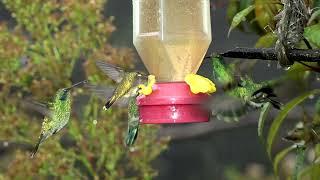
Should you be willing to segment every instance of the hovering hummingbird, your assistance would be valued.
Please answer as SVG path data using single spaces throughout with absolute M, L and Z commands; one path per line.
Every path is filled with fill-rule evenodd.
M 114 105 L 124 108 L 127 107 L 128 109 L 128 126 L 127 133 L 125 139 L 125 146 L 129 146 L 133 145 L 137 137 L 140 123 L 138 107 L 136 103 L 136 99 L 139 94 L 140 89 L 139 86 L 132 87 L 132 90 L 128 93 L 115 102 Z M 96 95 L 102 100 L 105 100 L 105 97 L 108 97 L 113 96 L 112 95 L 116 88 L 115 88 L 111 86 L 105 86 L 90 85 L 86 85 L 87 89 L 88 88 Z
M 45 105 L 41 105 L 40 103 L 34 104 L 37 106 L 42 106 L 38 108 L 39 111 L 41 107 L 44 111 L 40 112 L 45 114 L 44 122 L 43 120 L 41 131 L 39 138 L 39 139 L 33 150 L 31 154 L 32 159 L 35 155 L 41 143 L 43 143 L 46 139 L 55 134 L 63 128 L 68 122 L 70 118 L 71 110 L 71 95 L 70 90 L 75 87 L 79 85 L 87 82 L 86 80 L 77 83 L 68 88 L 59 89 L 56 94 L 53 103 L 50 103 L 51 107 L 46 109 Z
M 138 107 L 136 103 L 136 98 L 141 94 L 147 95 L 148 94 L 152 93 L 152 87 L 156 80 L 154 75 L 149 75 L 144 83 L 135 85 L 136 86 L 131 87 L 131 90 L 123 96 L 117 101 L 114 104 L 118 106 L 123 107 L 127 106 L 128 108 L 128 125 L 127 134 L 125 138 L 125 145 L 128 146 L 132 146 L 137 138 L 140 123 L 139 112 Z M 90 89 L 93 93 L 102 99 L 106 97 L 110 97 L 110 95 L 112 95 L 116 88 L 111 87 L 113 86 L 106 87 L 94 85 L 86 85 L 86 87 Z
M 109 108 L 119 99 L 125 95 L 130 91 L 136 86 L 139 84 L 144 84 L 147 80 L 147 76 L 142 74 L 141 73 L 132 71 L 133 72 L 127 72 L 122 69 L 122 68 L 112 65 L 112 64 L 100 61 L 97 61 L 96 65 L 109 77 L 113 80 L 118 83 L 118 85 L 113 92 L 113 94 L 108 100 L 104 106 L 105 110 Z
M 280 109 L 282 104 L 273 99 L 277 96 L 275 94 L 267 81 L 267 83 L 255 83 L 252 79 L 247 76 L 242 76 L 238 79 L 235 78 L 231 69 L 222 63 L 222 57 L 215 55 L 211 57 L 213 65 L 213 72 L 214 78 L 217 82 L 221 84 L 223 89 L 229 97 L 227 98 L 232 98 L 232 101 L 236 100 L 241 101 L 238 103 L 240 107 L 229 110 L 230 106 L 227 106 L 228 110 L 222 110 L 212 111 L 212 114 L 216 116 L 219 119 L 223 119 L 229 121 L 232 119 L 237 121 L 238 118 L 243 115 L 256 109 L 260 109 L 265 103 L 270 102 L 275 109 Z M 229 103 L 234 105 L 235 103 Z

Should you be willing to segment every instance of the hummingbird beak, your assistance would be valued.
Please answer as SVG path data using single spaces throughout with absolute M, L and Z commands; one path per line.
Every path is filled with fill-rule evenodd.
M 66 91 L 68 91 L 75 87 L 80 85 L 83 84 L 87 83 L 88 81 L 89 80 L 86 80 L 82 81 L 72 85 L 71 87 L 63 89 Z

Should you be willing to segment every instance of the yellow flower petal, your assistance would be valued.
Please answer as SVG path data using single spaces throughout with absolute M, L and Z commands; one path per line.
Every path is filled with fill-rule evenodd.
M 152 92 L 152 87 L 155 83 L 156 82 L 155 77 L 154 75 L 149 75 L 148 77 L 148 81 L 147 86 L 146 86 L 142 84 L 138 85 L 139 89 L 140 87 L 139 94 L 147 95 L 150 95 Z
M 189 74 L 185 77 L 185 81 L 190 87 L 191 92 L 195 94 L 202 93 L 212 93 L 216 91 L 216 88 L 214 83 L 210 80 L 209 79 L 199 75 L 193 74 Z

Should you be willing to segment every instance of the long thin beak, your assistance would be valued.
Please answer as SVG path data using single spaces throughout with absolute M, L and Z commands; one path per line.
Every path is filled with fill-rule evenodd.
M 82 81 L 72 85 L 71 87 L 67 88 L 64 89 L 68 91 L 71 90 L 73 88 L 82 84 L 84 84 L 88 82 L 88 80 L 83 80 L 85 81 Z

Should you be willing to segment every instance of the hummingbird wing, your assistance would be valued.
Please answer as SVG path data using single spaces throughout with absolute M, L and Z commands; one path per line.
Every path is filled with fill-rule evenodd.
M 115 89 L 115 87 L 110 85 L 111 86 L 104 86 L 98 85 L 86 84 L 85 86 L 86 88 L 100 99 L 103 101 L 110 98 L 113 94 Z M 121 107 L 127 107 L 129 99 L 129 95 L 124 95 L 114 103 L 116 106 Z
M 239 121 L 240 118 L 253 110 L 253 109 L 243 102 L 237 98 L 232 97 L 225 94 L 219 94 L 221 95 L 216 95 L 208 100 L 205 104 L 205 107 L 210 109 L 209 110 L 211 111 L 211 115 L 216 118 L 227 122 L 235 121 Z
M 120 83 L 123 78 L 125 74 L 125 71 L 121 68 L 106 62 L 101 61 L 97 61 L 96 63 L 97 67 L 99 67 L 100 70 L 104 72 L 107 76 L 113 80 L 118 83 Z
M 53 112 L 51 111 L 47 105 L 31 99 L 27 99 L 22 101 L 22 106 L 26 108 L 34 110 L 45 116 L 52 117 Z

